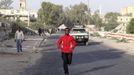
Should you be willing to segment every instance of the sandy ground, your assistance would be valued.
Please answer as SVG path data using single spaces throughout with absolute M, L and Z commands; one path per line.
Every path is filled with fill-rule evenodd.
M 113 40 L 109 38 L 102 38 L 94 37 L 89 38 L 95 41 L 101 42 L 105 45 L 119 50 L 123 51 L 127 54 L 134 55 L 134 42 L 125 43 L 123 42 L 117 42 L 117 40 Z
M 35 41 L 31 40 L 33 41 L 30 40 L 24 41 L 23 46 L 23 52 L 21 53 L 17 53 L 15 43 L 13 39 L 11 40 L 10 40 L 0 43 L 5 45 L 6 46 L 1 45 L 3 46 L 0 46 L 0 75 L 21 75 L 21 72 L 23 72 L 24 68 L 30 67 L 30 66 L 34 65 L 39 58 L 41 58 L 41 54 L 38 48 L 38 46 L 41 41 L 42 40 L 33 40 Z

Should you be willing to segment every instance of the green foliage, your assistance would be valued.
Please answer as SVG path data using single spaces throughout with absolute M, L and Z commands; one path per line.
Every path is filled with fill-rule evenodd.
M 44 25 L 39 22 L 31 22 L 30 24 L 30 28 L 36 30 L 39 28 L 44 28 Z
M 113 32 L 115 33 L 119 30 L 116 29 L 114 29 Z
M 91 34 L 91 36 L 96 37 L 100 37 L 99 33 L 97 32 L 93 32 L 95 33 Z
M 100 18 L 99 11 L 96 11 L 94 14 L 93 16 L 92 14 L 91 21 L 90 20 L 91 24 L 96 25 L 96 26 L 99 30 L 103 25 L 102 19 Z
M 30 32 L 34 34 L 36 34 L 34 32 L 26 28 L 27 26 L 27 24 L 25 22 L 21 21 L 18 19 L 17 21 L 13 22 L 12 23 L 12 31 L 11 35 L 14 35 L 16 31 L 18 28 L 19 26 L 24 33 L 25 34 L 29 33 Z
M 103 28 L 107 31 L 109 31 L 114 29 L 118 26 L 116 24 L 112 24 L 112 21 L 110 25 L 110 23 L 105 25 L 105 28 Z
M 108 31 L 109 31 L 117 27 L 118 23 L 117 21 L 117 17 L 121 15 L 119 13 L 109 12 L 111 13 L 107 13 L 105 16 L 106 23 L 105 26 L 105 30 Z
M 127 33 L 132 34 L 134 34 L 134 17 L 130 22 L 126 29 Z
M 123 38 L 121 39 L 117 39 L 118 44 L 120 42 L 127 43 L 128 42 L 127 39 Z
M 18 19 L 14 22 L 19 26 L 27 27 L 27 23 L 22 21 L 18 18 L 16 18 Z
M 78 21 L 79 21 L 80 24 L 87 24 L 90 17 L 89 18 L 90 14 L 90 13 L 88 9 L 86 4 L 82 3 L 76 5 L 69 7 L 71 8 L 66 8 L 65 12 L 66 20 L 65 19 L 66 23 L 70 23 L 68 24 L 66 25 L 72 25 Z
M 106 14 L 105 17 L 105 18 L 107 22 L 114 21 L 116 22 L 117 21 L 117 17 L 121 15 L 120 14 L 115 12 L 110 12 Z
M 119 42 L 127 43 L 128 41 L 128 40 L 124 38 L 118 39 L 120 38 L 112 38 L 111 39 L 116 41 L 114 42 L 121 43 Z
M 68 7 L 70 8 L 65 8 L 64 12 L 63 10 L 63 7 L 62 6 L 53 4 L 49 2 L 43 2 L 40 9 L 39 8 L 38 15 L 38 21 L 43 24 L 49 26 L 47 25 L 52 25 L 56 27 L 57 26 L 62 25 L 60 24 L 64 24 L 70 27 L 72 27 L 74 23 L 76 23 L 78 20 L 80 24 L 88 24 L 88 22 L 90 18 L 90 13 L 88 9 L 86 4 L 82 3 L 72 6 Z
M 63 13 L 62 6 L 56 5 L 49 2 L 43 2 L 40 9 L 39 8 L 38 14 L 38 18 L 39 22 L 43 23 L 41 24 L 52 25 L 56 26 L 62 23 L 64 15 L 63 17 Z

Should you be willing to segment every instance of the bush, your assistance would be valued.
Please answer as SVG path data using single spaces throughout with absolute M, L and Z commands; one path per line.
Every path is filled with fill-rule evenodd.
M 112 24 L 107 25 L 109 24 L 107 24 L 104 29 L 106 31 L 110 31 L 116 28 L 117 26 L 118 25 Z
M 123 38 L 122 39 L 118 39 L 117 42 L 122 42 L 127 43 L 128 42 L 127 39 Z
M 12 23 L 12 33 L 11 33 L 11 36 L 14 35 L 19 26 L 24 33 L 25 34 L 29 33 L 30 31 L 31 33 L 36 34 L 36 33 L 26 28 L 26 23 L 23 22 L 14 22 Z M 25 24 L 25 25 L 24 24 Z M 24 25 L 24 26 L 23 25 Z
M 96 37 L 100 37 L 99 33 L 95 32 L 92 34 L 91 35 L 91 36 Z
M 15 34 L 16 33 L 9 33 L 9 38 L 14 38 Z
M 134 17 L 130 22 L 126 29 L 126 32 L 129 34 L 134 34 Z
M 36 30 L 38 30 L 38 28 L 44 28 L 43 24 L 42 24 L 38 22 L 31 22 L 30 24 L 30 28 Z
M 112 40 L 116 40 L 117 43 L 122 42 L 127 43 L 128 41 L 128 40 L 124 38 L 120 39 L 116 38 L 112 38 Z

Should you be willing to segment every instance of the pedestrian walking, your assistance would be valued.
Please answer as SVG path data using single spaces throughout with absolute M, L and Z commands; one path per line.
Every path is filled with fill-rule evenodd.
M 62 50 L 61 51 L 61 54 L 63 62 L 63 66 L 65 75 L 69 75 L 69 72 L 68 65 L 71 65 L 72 59 L 73 51 L 76 46 L 76 42 L 74 38 L 72 38 L 74 37 L 69 34 L 70 33 L 70 29 L 69 28 L 65 28 L 65 35 L 61 36 L 58 41 L 57 44 L 58 49 Z
M 39 35 L 40 37 L 42 33 L 42 29 L 40 27 L 38 30 Z
M 21 27 L 19 27 L 16 32 L 15 35 L 15 39 L 17 50 L 17 52 L 22 52 L 22 43 L 24 39 L 24 35 L 22 30 L 19 28 Z

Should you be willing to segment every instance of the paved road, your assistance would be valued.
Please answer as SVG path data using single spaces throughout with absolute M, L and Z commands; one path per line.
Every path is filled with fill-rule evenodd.
M 91 41 L 90 42 L 88 46 L 78 45 L 75 50 L 73 56 L 73 62 L 71 66 L 69 66 L 70 74 L 71 75 L 133 75 L 134 73 L 134 56 L 128 55 L 121 51 L 122 50 L 117 50 L 113 48 L 110 48 L 104 45 L 103 46 L 103 42 L 99 42 Z M 25 71 L 20 75 L 64 75 L 63 72 L 62 63 L 60 53 L 57 49 L 56 47 L 56 43 L 58 36 L 54 35 L 56 36 L 52 36 L 45 44 L 40 47 L 43 49 L 42 52 L 43 55 L 42 58 L 37 61 L 36 64 L 30 67 L 25 69 Z

